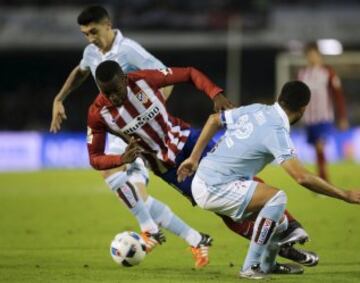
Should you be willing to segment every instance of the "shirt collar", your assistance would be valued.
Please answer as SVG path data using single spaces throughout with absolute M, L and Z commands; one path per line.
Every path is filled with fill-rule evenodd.
M 275 110 L 277 111 L 282 120 L 283 120 L 285 129 L 289 132 L 290 132 L 290 125 L 289 120 L 287 115 L 280 105 L 276 102 L 274 105 Z
M 98 47 L 94 45 L 97 51 L 104 56 L 111 53 L 117 53 L 118 50 L 117 50 L 120 43 L 124 38 L 120 30 L 119 29 L 115 29 L 113 30 L 115 33 L 115 38 L 112 45 L 110 50 L 104 54 L 102 52 Z
M 115 34 L 115 38 L 111 48 L 109 52 L 112 53 L 117 53 L 118 50 L 117 50 L 120 43 L 123 39 L 124 38 L 122 34 L 119 29 L 114 29 Z

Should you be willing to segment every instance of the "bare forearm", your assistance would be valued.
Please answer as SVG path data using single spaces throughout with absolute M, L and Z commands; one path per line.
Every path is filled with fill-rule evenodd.
M 221 128 L 220 117 L 219 119 L 219 114 L 212 114 L 207 121 L 193 150 L 190 157 L 197 161 L 199 160 L 203 151 L 209 142 L 220 128 Z
M 332 185 L 319 177 L 314 175 L 310 173 L 307 173 L 304 179 L 299 180 L 299 184 L 300 184 L 305 187 L 314 192 L 325 195 L 342 200 L 345 200 L 346 195 L 345 191 L 342 190 L 333 185 Z
M 90 72 L 86 71 L 82 71 L 79 66 L 75 67 L 66 80 L 63 86 L 58 94 L 55 98 L 55 100 L 63 102 L 69 94 L 74 90 L 80 86 L 88 76 Z

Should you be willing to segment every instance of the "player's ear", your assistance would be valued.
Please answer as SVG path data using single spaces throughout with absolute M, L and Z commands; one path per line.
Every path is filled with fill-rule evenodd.
M 112 21 L 111 23 L 110 19 L 106 19 L 105 22 L 106 26 L 108 30 L 112 29 Z

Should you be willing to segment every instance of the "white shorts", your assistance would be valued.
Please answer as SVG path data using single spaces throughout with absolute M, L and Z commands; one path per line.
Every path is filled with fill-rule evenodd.
M 145 165 L 143 160 L 141 158 L 137 158 L 133 163 L 127 165 L 126 173 L 127 175 L 127 180 L 134 183 L 143 183 L 146 185 L 148 182 L 149 177 L 148 170 Z M 107 154 L 122 154 L 125 150 L 128 144 L 119 137 L 108 133 L 107 138 L 107 148 L 105 152 Z
M 196 174 L 192 182 L 192 193 L 195 201 L 199 207 L 224 215 L 228 216 L 236 222 L 242 221 L 245 217 L 244 212 L 251 200 L 258 183 L 252 180 L 246 181 L 236 181 L 221 185 L 213 186 L 209 185 Z
M 116 136 L 109 133 L 107 135 L 107 141 L 105 153 L 108 154 L 122 154 L 125 150 L 127 146 L 127 144 L 124 140 L 117 136 Z

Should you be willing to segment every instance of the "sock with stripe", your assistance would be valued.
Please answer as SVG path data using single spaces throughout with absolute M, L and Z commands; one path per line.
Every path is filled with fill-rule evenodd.
M 269 241 L 273 235 L 278 224 L 284 213 L 287 200 L 286 194 L 282 191 L 280 191 L 270 199 L 264 206 L 260 211 L 256 220 L 252 237 L 249 249 L 246 257 L 244 262 L 242 270 L 244 271 L 248 269 L 253 265 L 260 264 L 263 255 L 268 246 Z
M 106 182 L 110 188 L 125 204 L 137 220 L 140 226 L 141 231 L 146 232 L 155 233 L 159 231 L 158 227 L 148 210 L 144 202 L 138 195 L 136 189 L 134 185 L 127 181 L 126 176 L 126 172 L 118 172 L 106 178 Z
M 261 260 L 260 267 L 263 272 L 270 273 L 273 269 L 276 263 L 276 257 L 278 254 L 280 247 L 278 243 L 281 238 L 281 234 L 287 229 L 288 225 L 288 220 L 286 216 L 284 214 L 284 218 L 283 218 L 281 223 L 277 226 L 273 236 L 270 238 L 268 246 L 265 250 L 261 258 Z

